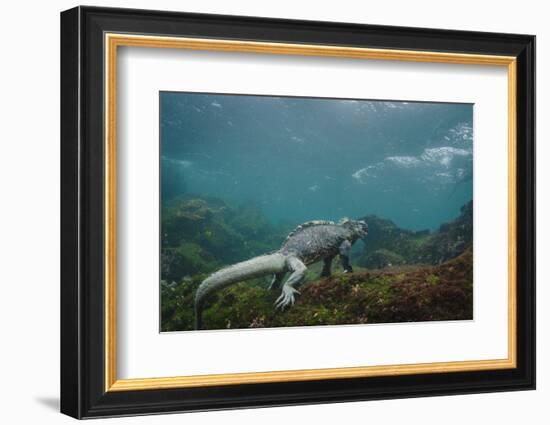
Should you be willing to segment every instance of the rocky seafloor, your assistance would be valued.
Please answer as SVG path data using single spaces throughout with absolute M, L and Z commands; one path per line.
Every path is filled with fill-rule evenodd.
M 458 320 L 472 319 L 473 307 L 472 202 L 462 206 L 460 214 L 455 220 L 444 224 L 436 231 L 412 231 L 400 228 L 389 220 L 371 215 L 363 217 L 369 225 L 369 233 L 363 247 L 354 250 L 352 261 L 355 272 L 347 275 L 335 264 L 332 277 L 319 278 L 320 264 L 310 267 L 294 306 L 283 311 L 274 309 L 274 302 L 281 292 L 268 290 L 269 277 L 236 284 L 209 296 L 203 316 L 204 329 L 224 329 L 403 322 Z M 271 224 L 255 206 L 232 207 L 215 198 L 186 197 L 173 201 L 164 207 L 161 229 L 161 331 L 192 330 L 194 321 L 193 295 L 201 281 L 210 273 L 227 264 L 231 264 L 277 249 L 294 223 Z

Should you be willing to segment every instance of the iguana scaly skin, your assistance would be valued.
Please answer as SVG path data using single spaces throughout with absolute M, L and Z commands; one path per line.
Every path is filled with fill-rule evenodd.
M 205 297 L 214 291 L 242 281 L 271 274 L 273 278 L 270 285 L 270 289 L 278 289 L 287 273 L 291 273 L 282 286 L 282 292 L 275 302 L 276 308 L 282 309 L 293 304 L 295 300 L 295 294 L 300 294 L 296 288 L 303 282 L 308 265 L 323 260 L 324 264 L 321 276 L 330 276 L 332 260 L 336 255 L 340 256 L 341 262 L 346 272 L 353 272 L 349 262 L 349 254 L 352 246 L 357 240 L 366 236 L 368 232 L 368 225 L 363 221 L 344 219 L 338 223 L 327 221 L 310 221 L 299 226 L 289 234 L 279 250 L 273 253 L 261 256 L 226 267 L 214 273 L 204 280 L 196 291 L 195 299 L 196 329 L 200 329 L 202 325 L 202 313 Z

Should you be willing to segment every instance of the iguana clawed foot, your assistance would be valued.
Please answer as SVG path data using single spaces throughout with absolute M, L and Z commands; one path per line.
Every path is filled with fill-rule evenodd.
M 284 310 L 284 308 L 290 305 L 293 305 L 295 301 L 295 294 L 300 294 L 300 292 L 291 286 L 284 285 L 282 289 L 282 292 L 275 302 L 275 307 Z

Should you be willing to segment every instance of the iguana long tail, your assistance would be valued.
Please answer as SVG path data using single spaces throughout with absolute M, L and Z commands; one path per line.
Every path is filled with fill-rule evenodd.
M 201 329 L 202 325 L 202 313 L 205 297 L 216 290 L 222 289 L 235 283 L 254 278 L 286 271 L 286 257 L 280 253 L 273 253 L 275 254 L 264 255 L 226 267 L 212 274 L 201 283 L 197 290 L 195 297 L 195 329 Z

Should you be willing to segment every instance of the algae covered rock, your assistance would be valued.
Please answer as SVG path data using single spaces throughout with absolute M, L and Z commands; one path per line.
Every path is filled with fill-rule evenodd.
M 379 249 L 369 254 L 363 259 L 362 264 L 372 268 L 379 268 L 389 267 L 393 266 L 406 264 L 406 261 L 404 257 L 394 252 L 387 249 Z
M 458 218 L 450 222 L 442 224 L 438 230 L 423 244 L 416 257 L 417 262 L 432 264 L 440 264 L 461 254 L 466 249 L 473 244 L 473 203 L 470 202 L 461 208 L 461 213 Z
M 188 195 L 170 201 L 164 204 L 161 222 L 161 279 L 178 282 L 186 276 L 190 276 L 200 273 L 209 273 L 222 266 L 244 260 L 278 248 L 285 235 L 270 225 L 259 209 L 252 205 L 233 207 L 216 198 L 210 197 L 195 197 Z
M 346 274 L 336 273 L 329 277 L 306 282 L 301 289 L 301 294 L 291 308 L 281 311 L 274 308 L 274 301 L 279 295 L 279 291 L 269 291 L 265 280 L 260 279 L 231 286 L 212 295 L 204 312 L 204 329 L 231 329 L 277 327 L 408 322 L 454 320 L 472 320 L 473 302 L 473 252 L 469 249 L 456 258 L 437 266 L 418 266 L 404 270 L 392 270 L 362 271 Z M 176 285 L 165 284 L 161 289 L 168 302 L 162 304 L 163 330 L 193 330 L 193 294 L 201 279 L 192 278 Z
M 461 254 L 473 244 L 473 202 L 471 201 L 461 208 L 460 214 L 455 220 L 442 224 L 438 230 L 432 233 L 428 230 L 418 231 L 413 231 L 400 228 L 390 220 L 384 219 L 371 215 L 361 218 L 369 224 L 369 234 L 365 240 L 364 249 L 358 261 L 361 266 L 369 268 L 384 268 L 392 265 L 415 264 L 440 264 Z
M 362 266 L 368 268 L 381 268 L 393 265 L 412 264 L 416 262 L 414 259 L 423 243 L 430 238 L 430 232 L 426 230 L 416 232 L 398 227 L 393 221 L 387 219 L 383 219 L 374 215 L 369 215 L 362 218 L 369 225 L 369 234 L 365 239 L 364 249 L 357 262 Z

